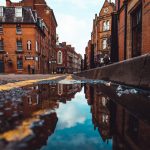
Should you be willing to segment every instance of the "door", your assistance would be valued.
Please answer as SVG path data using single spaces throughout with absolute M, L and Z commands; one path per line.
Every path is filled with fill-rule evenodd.
M 0 62 L 0 73 L 4 73 L 4 63 L 1 59 Z

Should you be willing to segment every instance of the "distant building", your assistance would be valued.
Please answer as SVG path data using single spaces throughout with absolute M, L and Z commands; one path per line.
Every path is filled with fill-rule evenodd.
M 17 3 L 11 2 L 10 0 L 6 0 L 7 7 L 0 7 L 0 73 L 56 73 L 56 31 L 57 23 L 52 9 L 47 6 L 45 0 L 37 1 L 39 0 L 23 0 Z
M 72 45 L 67 45 L 66 42 L 61 42 L 63 43 L 59 43 L 57 46 L 57 73 L 72 73 L 81 71 L 81 66 L 82 56 L 80 54 L 76 53 L 74 47 L 70 46 Z
M 100 9 L 99 15 L 96 14 L 94 19 L 93 22 L 93 28 L 91 34 L 91 41 L 90 39 L 86 48 L 86 53 L 87 59 L 86 61 L 87 65 L 87 69 L 95 68 L 96 67 L 101 66 L 105 63 L 104 58 L 107 56 L 110 62 L 111 46 L 111 42 L 110 44 L 111 36 L 111 29 L 112 19 L 111 15 L 113 11 L 114 13 L 115 7 L 115 5 L 111 1 L 105 0 L 104 4 L 101 10 Z

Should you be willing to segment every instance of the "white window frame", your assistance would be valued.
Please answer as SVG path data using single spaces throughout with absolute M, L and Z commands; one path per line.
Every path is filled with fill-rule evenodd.
M 107 39 L 105 39 L 107 38 L 103 39 L 102 44 L 102 48 L 105 49 L 107 48 Z
M 22 7 L 15 7 L 15 17 L 22 17 Z
M 107 30 L 110 30 L 110 21 L 106 21 L 106 26 Z
M 4 8 L 2 7 L 0 7 L 0 17 L 3 17 L 4 13 Z
M 38 42 L 36 40 L 36 52 L 38 52 Z
M 32 43 L 29 39 L 27 42 L 27 50 L 31 50 L 32 48 Z
M 103 23 L 103 31 L 106 31 L 107 27 L 107 24 L 105 20 Z
M 58 55 L 57 53 L 58 57 L 57 55 L 58 59 L 58 64 L 62 64 L 63 62 L 62 57 L 63 59 L 62 55 L 62 51 L 58 51 Z

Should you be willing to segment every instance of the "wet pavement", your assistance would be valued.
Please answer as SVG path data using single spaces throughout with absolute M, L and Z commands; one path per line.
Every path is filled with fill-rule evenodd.
M 70 80 L 63 80 L 61 81 L 47 81 L 41 82 L 32 86 L 29 86 L 5 92 L 0 92 L 0 149 L 5 150 L 77 150 L 75 149 L 82 150 L 150 150 L 150 92 L 114 84 L 108 82 L 87 80 L 82 81 Z

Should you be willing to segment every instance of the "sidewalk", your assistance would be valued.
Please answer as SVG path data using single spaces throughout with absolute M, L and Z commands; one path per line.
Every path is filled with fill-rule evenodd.
M 65 75 L 40 75 L 41 74 L 33 75 L 16 75 L 12 74 L 14 75 L 10 74 L 12 75 L 0 75 L 0 91 L 6 91 L 10 90 L 14 88 L 17 88 L 29 85 L 31 85 L 38 82 L 45 80 L 56 80 L 60 78 L 67 76 Z

